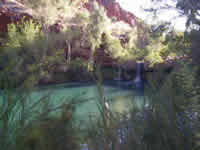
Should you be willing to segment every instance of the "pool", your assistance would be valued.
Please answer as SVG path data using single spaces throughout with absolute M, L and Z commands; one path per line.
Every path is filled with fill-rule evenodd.
M 90 83 L 69 83 L 53 85 L 45 86 L 38 87 L 31 91 L 28 97 L 26 104 L 26 109 L 27 111 L 41 98 L 48 94 L 49 104 L 54 107 L 58 107 L 64 103 L 68 103 L 70 102 L 74 104 L 74 117 L 76 121 L 82 124 L 87 124 L 88 120 L 92 117 L 98 117 L 100 114 L 99 108 L 98 106 L 100 98 L 97 86 L 95 83 Z M 102 83 L 102 87 L 103 95 L 111 111 L 122 114 L 123 113 L 127 113 L 135 106 L 138 108 L 142 108 L 145 104 L 142 93 L 143 92 L 141 88 L 136 88 L 131 86 L 127 86 L 127 84 L 123 84 L 123 82 L 110 81 Z M 15 111 L 20 112 L 16 106 Z M 55 114 L 59 113 L 59 111 L 54 111 Z M 48 100 L 44 98 L 43 101 Z M 14 114 L 17 116 L 17 113 Z M 39 106 L 40 108 L 40 103 Z

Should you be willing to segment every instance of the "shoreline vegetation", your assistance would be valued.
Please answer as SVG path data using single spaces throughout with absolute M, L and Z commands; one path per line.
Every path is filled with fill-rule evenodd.
M 198 25 L 198 9 L 187 7 L 187 3 L 179 4 L 188 0 L 180 0 L 177 4 L 177 8 L 188 15 L 188 30 L 184 32 L 178 32 L 169 27 L 168 23 L 163 22 L 150 26 L 138 18 L 135 18 L 135 26 L 130 26 L 114 17 L 108 17 L 106 6 L 102 5 L 100 0 L 92 2 L 85 0 L 23 0 L 23 7 L 30 8 L 33 12 L 31 16 L 25 15 L 13 15 L 13 9 L 5 9 L 0 6 L 0 17 L 5 16 L 10 22 L 9 17 L 13 19 L 0 34 L 0 150 L 110 150 L 199 150 L 200 128 L 199 116 L 200 104 L 200 63 L 199 42 L 200 32 L 198 28 L 193 28 L 192 24 Z M 137 62 L 144 62 L 144 68 L 138 73 Z M 95 109 L 94 113 L 81 116 L 85 113 Z M 78 122 L 76 118 L 80 114 L 82 122 Z M 79 92 L 73 92 L 72 88 L 77 88 Z M 40 92 L 45 95 L 36 96 Z M 85 97 L 89 91 L 91 95 Z M 124 110 L 118 112 L 114 109 Z

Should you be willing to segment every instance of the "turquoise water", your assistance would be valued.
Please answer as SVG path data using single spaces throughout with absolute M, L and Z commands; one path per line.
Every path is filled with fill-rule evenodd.
M 99 112 L 99 106 L 98 108 L 99 100 L 99 96 L 96 84 L 92 84 L 84 83 L 86 84 L 74 83 L 68 83 L 66 84 L 52 85 L 50 86 L 40 87 L 34 90 L 30 93 L 27 101 L 26 104 L 27 111 L 29 111 L 34 104 L 41 98 L 46 95 L 48 95 L 50 104 L 51 106 L 56 107 L 62 105 L 63 103 L 67 103 L 71 102 L 75 104 L 74 116 L 80 123 L 88 122 L 88 120 L 91 116 L 98 117 L 100 113 Z M 133 106 L 142 107 L 144 104 L 143 97 L 141 96 L 135 96 L 135 90 L 130 88 L 122 88 L 119 86 L 106 84 L 102 86 L 102 88 L 103 94 L 106 100 L 109 105 L 110 110 L 114 112 L 121 113 L 126 113 L 130 111 L 130 110 Z M 47 101 L 47 99 L 42 99 L 42 101 Z M 40 104 L 39 103 L 38 108 L 42 105 Z M 43 109 L 42 107 L 39 109 Z M 18 110 L 16 107 L 16 111 Z

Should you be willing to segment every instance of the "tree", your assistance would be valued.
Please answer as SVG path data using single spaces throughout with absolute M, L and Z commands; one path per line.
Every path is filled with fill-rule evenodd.
M 194 24 L 200 26 L 200 1 L 198 0 L 178 0 L 176 6 L 176 8 L 180 10 L 182 14 L 187 16 L 187 23 L 186 25 L 188 26 L 192 24 Z
M 57 35 L 53 33 L 49 36 L 47 48 L 44 43 L 47 43 L 47 39 L 45 35 L 41 31 L 41 26 L 31 20 L 29 21 L 24 21 L 18 25 L 12 24 L 8 25 L 8 38 L 7 42 L 3 47 L 0 52 L 1 59 L 0 59 L 3 70 L 2 72 L 4 72 L 8 74 L 10 78 L 14 76 L 18 83 L 18 84 L 23 84 L 26 86 L 37 84 L 38 80 L 47 75 L 54 70 L 56 65 L 61 63 L 65 63 L 64 49 L 54 47 L 56 46 Z
M 91 13 L 89 18 L 89 22 L 86 28 L 86 32 L 85 33 L 89 43 L 91 51 L 90 55 L 89 66 L 90 64 L 93 69 L 93 67 L 94 59 L 93 61 L 95 50 L 100 46 L 102 38 L 102 33 L 106 31 L 106 28 L 110 20 L 108 18 L 103 7 L 100 7 L 96 1 L 95 0 L 92 4 L 92 8 Z
M 158 13 L 163 10 L 174 9 L 178 11 L 179 12 L 179 16 L 176 17 L 183 16 L 184 16 L 187 18 L 185 34 L 181 37 L 180 35 L 175 37 L 175 41 L 174 42 L 171 38 L 171 44 L 169 41 L 169 46 L 175 47 L 180 49 L 182 46 L 182 50 L 181 50 L 183 55 L 188 55 L 188 50 L 191 55 L 194 62 L 199 64 L 200 63 L 199 59 L 200 55 L 199 50 L 200 42 L 199 44 L 200 32 L 200 1 L 198 0 L 172 0 L 168 1 L 160 0 L 152 0 L 153 2 L 158 3 L 155 8 L 152 8 L 148 10 L 151 12 L 156 12 Z M 184 49 L 187 49 L 187 51 L 184 52 Z M 169 2 L 172 2 L 170 5 Z M 185 48 L 184 45 L 187 45 Z M 183 43 L 180 42 L 182 41 Z
M 155 8 L 153 8 L 149 9 L 154 12 L 160 12 L 160 10 L 167 9 L 174 9 L 178 11 L 181 17 L 182 16 L 186 16 L 187 18 L 186 27 L 198 28 L 199 31 L 200 29 L 200 1 L 198 0 L 173 0 L 169 1 L 172 2 L 172 5 L 168 3 L 164 0 L 152 0 L 152 1 L 157 3 L 160 2 L 159 5 L 160 3 L 159 7 Z

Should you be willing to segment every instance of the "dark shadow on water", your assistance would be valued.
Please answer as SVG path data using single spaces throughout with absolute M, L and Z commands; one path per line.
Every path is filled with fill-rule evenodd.
M 105 80 L 104 82 L 103 80 L 102 86 L 109 86 L 114 88 L 114 90 L 119 90 L 119 89 L 123 91 L 124 89 L 125 91 L 128 90 L 133 91 L 136 95 L 137 96 L 144 96 L 144 86 L 146 82 L 143 80 L 142 80 L 139 82 L 130 81 L 126 81 L 120 80 L 122 81 L 109 80 Z M 57 84 L 45 85 L 41 85 L 35 88 L 37 90 L 43 91 L 44 90 L 48 90 L 60 89 L 66 88 L 66 89 L 70 88 L 68 89 L 74 88 L 78 88 L 82 87 L 82 88 L 95 85 L 97 83 L 90 81 L 86 81 L 88 82 L 75 82 L 65 83 Z
M 96 84 L 94 83 L 96 82 L 89 81 L 85 81 L 83 82 L 73 82 L 65 83 L 55 84 L 51 84 L 41 85 L 36 88 L 42 90 L 50 89 L 53 88 L 51 89 L 58 88 L 56 89 L 63 88 L 69 88 L 84 87 L 82 88 Z

